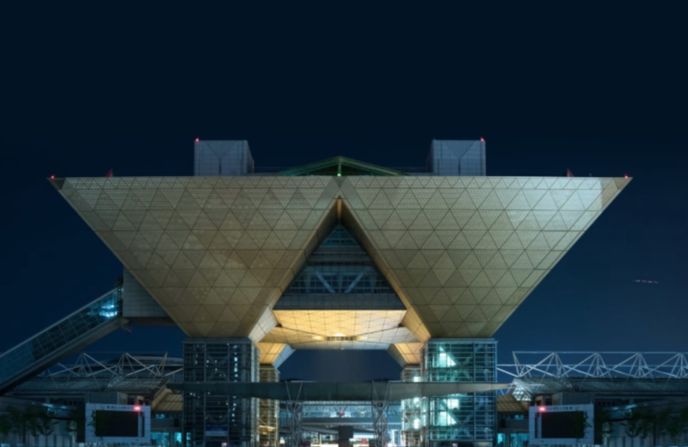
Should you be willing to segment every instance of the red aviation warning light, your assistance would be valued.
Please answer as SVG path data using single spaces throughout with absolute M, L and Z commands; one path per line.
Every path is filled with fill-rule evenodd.
M 200 143 L 200 139 L 201 138 L 197 137 L 194 139 L 194 143 L 196 144 Z
M 629 179 L 629 177 L 628 173 L 625 173 L 624 175 L 624 179 L 627 180 Z
M 480 138 L 480 142 L 483 143 L 487 142 L 486 141 L 485 138 L 481 136 Z
M 49 176 L 49 180 L 51 181 L 55 181 L 56 177 L 53 173 L 52 175 Z

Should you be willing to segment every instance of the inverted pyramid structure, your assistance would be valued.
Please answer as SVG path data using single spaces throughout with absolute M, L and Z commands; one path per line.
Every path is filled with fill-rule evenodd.
M 304 263 L 335 224 L 337 201 L 343 205 L 342 220 L 363 247 L 406 311 L 398 324 L 420 342 L 432 337 L 490 337 L 629 182 L 622 178 L 519 177 L 364 176 L 318 176 L 290 177 L 270 175 L 235 177 L 154 177 L 70 178 L 54 181 L 60 192 L 165 311 L 189 336 L 249 336 L 259 324 L 263 335 L 279 328 L 275 315 L 290 284 L 296 285 Z

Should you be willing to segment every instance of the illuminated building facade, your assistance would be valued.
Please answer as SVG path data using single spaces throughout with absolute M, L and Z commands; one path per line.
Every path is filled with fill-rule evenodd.
M 185 380 L 198 383 L 272 381 L 278 377 L 275 369 L 296 349 L 387 349 L 404 368 L 404 379 L 432 382 L 495 383 L 496 343 L 490 338 L 629 181 L 622 178 L 522 177 L 486 177 L 484 141 L 434 141 L 426 172 L 410 174 L 341 157 L 273 173 L 254 173 L 254 161 L 245 141 L 196 141 L 195 177 L 161 177 L 59 178 L 52 180 L 59 192 L 122 262 L 126 271 L 124 297 L 139 318 L 169 318 L 189 336 L 184 348 Z M 403 432 L 407 442 L 433 446 L 462 442 L 490 445 L 495 437 L 495 398 L 487 392 L 404 402 Z M 220 394 L 185 395 L 184 424 L 194 445 L 275 445 L 277 428 L 264 421 L 274 421 L 274 405 Z

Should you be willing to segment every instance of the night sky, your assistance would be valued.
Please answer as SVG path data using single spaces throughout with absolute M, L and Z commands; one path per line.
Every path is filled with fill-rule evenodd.
M 110 9 L 51 7 L 1 11 L 0 158 L 0 249 L 0 350 L 6 349 L 112 288 L 122 269 L 118 261 L 47 182 L 46 176 L 101 176 L 112 168 L 115 175 L 192 175 L 194 139 L 248 139 L 258 167 L 289 167 L 339 154 L 392 167 L 423 166 L 432 139 L 487 139 L 488 175 L 563 175 L 568 167 L 576 176 L 634 176 L 634 180 L 497 333 L 501 361 L 509 361 L 511 350 L 687 350 L 688 173 L 688 95 L 685 44 L 688 39 L 682 11 L 666 9 L 523 7 L 467 9 L 350 8 L 322 2 L 319 6 L 276 8 L 263 4 L 260 10 Z M 282 368 L 283 376 L 327 380 L 398 378 L 397 364 L 384 352 L 297 352 Z M 100 341 L 88 351 L 180 352 L 183 334 L 175 329 L 133 327 Z

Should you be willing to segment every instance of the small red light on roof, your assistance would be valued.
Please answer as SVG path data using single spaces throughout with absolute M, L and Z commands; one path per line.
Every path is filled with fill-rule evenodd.
M 480 142 L 485 143 L 485 138 L 481 136 L 480 138 Z
M 196 137 L 194 141 L 197 145 L 200 141 L 200 138 L 198 137 Z
M 547 407 L 545 406 L 539 406 L 538 408 L 538 412 L 545 412 L 547 411 Z
M 624 175 L 624 179 L 627 179 L 625 180 L 629 179 L 629 175 L 627 173 L 625 174 Z
M 54 181 L 56 178 L 56 176 L 54 175 L 50 175 L 49 179 L 52 181 Z
M 143 408 L 139 405 L 135 405 L 134 404 L 133 409 L 136 412 L 140 412 L 142 409 Z

